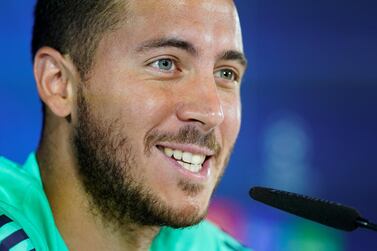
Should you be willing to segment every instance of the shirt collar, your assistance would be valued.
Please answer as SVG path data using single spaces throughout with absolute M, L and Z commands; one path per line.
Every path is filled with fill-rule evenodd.
M 37 160 L 36 155 L 33 151 L 32 153 L 30 153 L 26 161 L 23 166 L 23 169 L 30 174 L 36 179 L 37 179 L 41 186 L 42 184 L 39 167 Z

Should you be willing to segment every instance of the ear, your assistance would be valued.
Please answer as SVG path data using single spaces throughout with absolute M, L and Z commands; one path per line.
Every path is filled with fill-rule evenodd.
M 73 107 L 73 83 L 77 82 L 77 76 L 75 68 L 68 56 L 64 57 L 61 53 L 54 49 L 49 47 L 42 47 L 37 52 L 34 59 L 34 74 L 39 95 L 42 100 L 51 111 L 58 117 L 66 117 L 70 115 Z

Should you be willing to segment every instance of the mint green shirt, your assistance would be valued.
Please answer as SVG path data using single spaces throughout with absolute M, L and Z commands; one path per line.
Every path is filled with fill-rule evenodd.
M 36 159 L 35 154 L 30 154 L 25 164 L 21 166 L 4 158 L 0 157 L 0 251 L 6 250 L 15 251 L 66 251 L 68 249 L 55 223 L 51 209 L 43 188 L 38 165 Z M 162 228 L 160 232 L 153 241 L 150 251 L 193 251 L 197 250 L 214 251 L 220 251 L 249 250 L 241 245 L 234 239 L 207 221 L 204 221 L 196 226 L 180 229 L 174 229 L 167 227 Z

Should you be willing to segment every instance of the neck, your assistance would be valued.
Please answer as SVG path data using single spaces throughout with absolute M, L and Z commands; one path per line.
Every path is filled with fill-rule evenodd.
M 63 135 L 58 128 L 48 135 L 48 137 L 44 137 L 37 152 L 37 158 L 40 168 L 43 185 L 53 213 L 55 222 L 65 242 L 70 250 L 135 250 L 149 250 L 151 243 L 159 231 L 159 227 L 142 226 L 130 222 L 119 227 L 115 226 L 104 219 L 101 214 L 96 211 L 82 185 L 75 171 L 75 163 L 72 152 L 68 146 L 67 142 L 59 139 L 58 135 Z

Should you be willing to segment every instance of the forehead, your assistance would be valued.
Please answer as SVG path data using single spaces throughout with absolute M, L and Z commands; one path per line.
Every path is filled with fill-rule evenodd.
M 128 1 L 127 28 L 135 40 L 146 39 L 151 39 L 155 37 L 178 37 L 192 42 L 213 47 L 227 47 L 227 49 L 243 50 L 240 25 L 236 9 L 232 0 L 137 0 Z
M 210 14 L 210 13 L 217 14 L 215 13 L 226 15 L 229 13 L 233 13 L 235 9 L 234 4 L 232 0 L 170 0 L 129 0 L 128 3 L 129 10 L 133 11 L 136 14 L 146 14 L 152 16 L 156 13 L 164 15 L 180 15 L 183 17 L 188 17 L 195 18 L 195 14 L 199 13 L 203 13 Z

